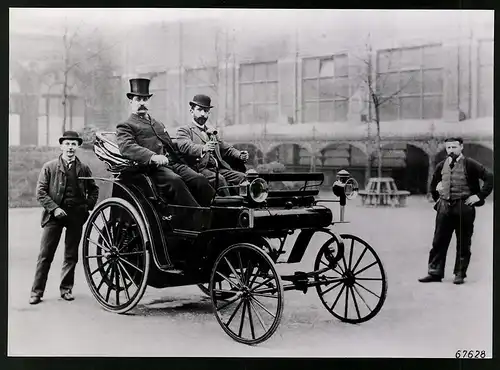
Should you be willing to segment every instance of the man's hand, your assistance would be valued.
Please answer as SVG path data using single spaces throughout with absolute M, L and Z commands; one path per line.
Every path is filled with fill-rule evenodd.
M 246 162 L 248 160 L 249 156 L 249 155 L 248 151 L 241 151 L 240 158 L 242 161 Z
M 217 143 L 213 141 L 208 141 L 203 147 L 202 151 L 204 152 L 202 153 L 211 152 L 215 151 L 215 146 L 216 148 Z
M 162 155 L 153 155 L 151 158 L 151 162 L 152 162 L 158 166 L 165 166 L 169 164 L 169 160 L 166 156 Z
M 440 194 L 442 195 L 444 190 L 444 186 L 443 186 L 442 182 L 439 182 L 436 187 L 436 191 Z
M 480 198 L 476 195 L 471 195 L 465 200 L 465 204 L 471 206 L 480 201 Z
M 54 216 L 59 219 L 67 216 L 66 212 L 62 209 L 60 208 L 56 208 L 54 211 Z

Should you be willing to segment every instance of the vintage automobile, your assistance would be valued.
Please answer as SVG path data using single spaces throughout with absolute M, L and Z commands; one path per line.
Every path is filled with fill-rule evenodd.
M 236 341 L 247 344 L 256 344 L 267 340 L 276 331 L 281 320 L 284 302 L 284 290 L 299 290 L 305 293 L 311 286 L 315 288 L 322 303 L 331 314 L 343 322 L 360 323 L 373 318 L 380 310 L 386 298 L 387 284 L 384 268 L 374 249 L 365 241 L 354 235 L 336 233 L 330 227 L 336 223 L 344 223 L 344 209 L 347 200 L 356 195 L 357 184 L 347 171 L 340 171 L 333 187 L 334 197 L 327 199 L 317 199 L 319 187 L 324 181 L 323 173 L 259 173 L 248 171 L 244 182 L 239 184 L 239 196 L 215 196 L 210 207 L 195 208 L 164 204 L 159 197 L 154 184 L 141 166 L 123 158 L 117 148 L 115 132 L 98 132 L 94 145 L 94 152 L 107 166 L 113 177 L 93 179 L 111 183 L 112 195 L 98 204 L 90 216 L 83 234 L 82 262 L 87 283 L 94 297 L 104 309 L 117 313 L 124 313 L 134 308 L 141 299 L 147 287 L 162 288 L 197 284 L 211 299 L 215 316 L 223 330 Z M 288 275 L 278 274 L 276 265 L 281 262 L 291 264 L 300 262 L 312 240 L 317 234 L 324 234 L 326 240 L 318 250 L 311 273 L 298 271 Z M 340 217 L 336 221 L 327 202 L 340 203 Z M 286 242 L 291 235 L 296 235 L 295 241 L 289 246 Z

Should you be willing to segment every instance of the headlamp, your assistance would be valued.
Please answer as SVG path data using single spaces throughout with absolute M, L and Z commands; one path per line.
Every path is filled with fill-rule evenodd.
M 259 203 L 265 202 L 268 196 L 269 192 L 269 190 L 268 185 L 266 181 L 260 178 L 256 178 L 258 179 L 253 180 L 248 187 L 248 193 L 250 197 L 254 202 Z

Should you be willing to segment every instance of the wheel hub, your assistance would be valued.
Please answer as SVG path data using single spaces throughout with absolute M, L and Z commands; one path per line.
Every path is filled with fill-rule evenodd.
M 356 278 L 355 278 L 354 274 L 350 271 L 346 271 L 343 276 L 345 283 L 348 287 L 350 287 L 354 286 Z

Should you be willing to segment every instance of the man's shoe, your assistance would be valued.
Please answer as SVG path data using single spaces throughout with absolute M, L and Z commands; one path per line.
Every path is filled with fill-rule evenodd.
M 32 296 L 31 298 L 30 296 L 29 304 L 34 305 L 39 304 L 41 301 L 41 297 L 37 296 Z
M 441 282 L 442 280 L 442 278 L 437 276 L 432 275 L 428 275 L 422 278 L 418 279 L 418 281 L 423 283 L 434 282 Z
M 62 294 L 61 293 L 61 298 L 62 298 L 67 301 L 73 301 L 74 299 L 74 298 L 71 293 L 67 292 Z
M 460 276 L 461 275 L 456 275 L 453 281 L 453 283 L 459 285 L 464 283 L 464 277 Z

